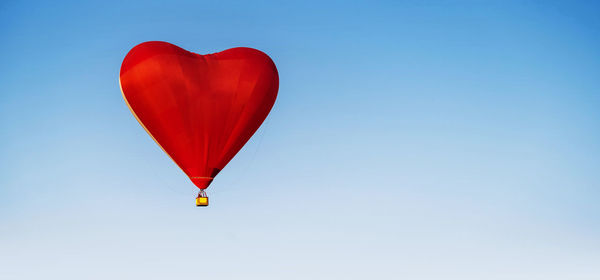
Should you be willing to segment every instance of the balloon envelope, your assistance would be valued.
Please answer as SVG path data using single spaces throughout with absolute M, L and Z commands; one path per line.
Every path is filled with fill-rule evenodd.
M 120 83 L 123 96 L 133 114 L 148 133 L 184 172 L 199 189 L 206 189 L 216 176 L 252 136 L 266 118 L 276 99 L 279 83 L 277 70 L 272 60 L 263 52 L 249 48 L 233 48 L 218 53 L 203 55 L 193 53 L 166 42 L 152 41 L 137 45 L 125 56 L 120 73 Z

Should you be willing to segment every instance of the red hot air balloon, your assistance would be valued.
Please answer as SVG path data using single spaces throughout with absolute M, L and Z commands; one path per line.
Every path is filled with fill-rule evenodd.
M 208 199 L 204 191 L 217 175 L 246 143 L 263 122 L 274 104 L 277 95 L 279 81 L 276 67 L 272 60 L 263 52 L 250 48 L 233 48 L 218 53 L 203 55 L 190 52 L 167 42 L 152 41 L 136 45 L 124 58 L 120 72 L 120 84 L 124 99 L 133 114 L 145 130 L 182 170 L 201 191 L 195 203 L 199 206 L 208 206 Z

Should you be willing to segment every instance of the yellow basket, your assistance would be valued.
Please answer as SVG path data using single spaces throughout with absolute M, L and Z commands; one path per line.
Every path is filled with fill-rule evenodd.
M 197 197 L 196 200 L 196 206 L 200 207 L 203 206 L 208 206 L 209 204 L 208 197 Z

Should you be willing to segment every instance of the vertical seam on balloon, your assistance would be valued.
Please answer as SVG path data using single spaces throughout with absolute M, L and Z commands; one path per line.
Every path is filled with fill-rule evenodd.
M 183 124 L 187 131 L 193 131 L 193 120 L 194 119 L 190 118 L 191 110 L 188 105 L 187 109 L 184 103 L 182 107 L 178 98 L 173 98 L 179 110 L 185 109 L 185 117 L 180 117 L 180 122 Z M 180 58 L 181 57 L 176 57 L 177 65 L 182 77 L 185 77 L 184 72 Z M 185 88 L 184 92 L 189 92 L 190 90 L 189 81 L 186 79 L 182 79 L 181 82 Z M 191 147 L 195 147 L 195 136 L 192 139 Z M 189 96 L 186 96 L 185 102 L 189 105 Z M 167 85 L 172 91 L 171 85 Z M 178 92 L 176 90 L 170 92 Z M 185 174 L 190 176 L 187 173 Z
M 207 137 L 207 129 L 209 125 L 207 121 L 205 106 L 207 106 L 207 102 L 202 102 L 202 120 L 201 122 L 203 126 L 202 132 L 201 137 L 202 135 L 204 165 L 203 174 L 210 174 L 211 172 L 209 164 L 210 162 L 210 155 L 211 141 L 210 137 Z M 213 67 L 212 65 L 213 61 L 211 55 L 200 55 L 203 61 L 206 65 L 206 67 L 209 71 L 207 71 L 207 75 L 211 75 L 211 70 Z
M 245 102 L 240 111 L 240 113 L 237 120 L 235 121 L 230 134 L 226 139 L 225 143 L 223 146 L 223 151 L 227 150 L 225 148 L 229 146 L 233 146 L 233 144 L 229 145 L 230 142 L 236 140 L 232 140 L 231 141 L 233 132 L 237 130 L 236 129 L 240 124 L 241 117 L 244 113 L 247 107 L 248 102 Z M 248 98 L 248 100 L 252 100 L 252 96 L 257 93 L 256 92 L 257 83 L 255 83 Z M 243 144 L 247 143 L 254 134 L 257 131 L 255 130 L 250 136 Z M 227 163 L 236 156 L 234 154 L 229 161 L 225 162 Z M 260 77 L 260 74 L 257 76 Z
M 237 120 L 232 120 L 232 117 L 228 117 L 225 123 L 223 132 L 228 132 L 228 134 L 222 133 L 222 137 L 226 139 L 220 139 L 220 142 L 223 143 L 220 147 L 219 151 L 219 155 L 217 163 L 221 162 L 224 156 L 225 148 L 227 141 L 222 140 L 228 140 L 233 132 L 234 126 L 229 127 L 231 122 L 233 121 L 237 122 Z M 236 103 L 239 92 L 240 84 L 242 80 L 241 78 L 243 71 L 240 70 L 238 74 L 236 86 L 235 91 L 234 89 L 235 94 L 234 98 L 232 98 L 230 103 L 228 113 L 225 115 L 230 115 L 230 113 Z M 239 118 L 240 113 L 237 118 Z

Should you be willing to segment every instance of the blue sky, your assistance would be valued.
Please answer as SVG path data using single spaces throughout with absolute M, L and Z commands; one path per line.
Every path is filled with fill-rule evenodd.
M 0 5 L 0 271 L 1 279 L 164 279 L 169 278 L 262 279 L 600 279 L 600 17 L 600 5 L 591 1 L 303 1 L 295 4 L 276 1 L 171 1 L 167 4 L 154 1 L 3 1 Z M 167 41 L 198 53 L 211 53 L 238 46 L 258 48 L 273 57 L 280 74 L 279 98 L 265 124 L 208 189 L 212 206 L 201 210 L 194 207 L 196 188 L 140 127 L 123 101 L 117 82 L 122 57 L 136 44 L 151 40 Z

